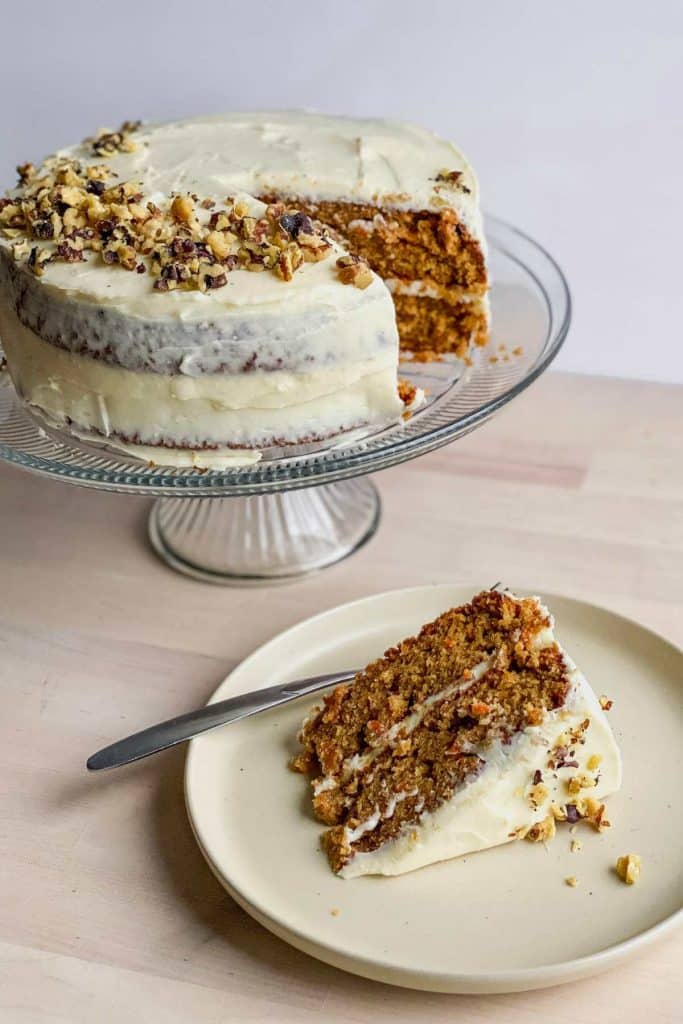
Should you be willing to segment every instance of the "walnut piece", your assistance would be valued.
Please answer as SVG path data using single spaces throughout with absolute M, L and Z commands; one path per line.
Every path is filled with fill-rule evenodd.
M 568 779 L 566 784 L 568 789 L 571 794 L 578 794 L 581 790 L 595 787 L 596 783 L 596 778 L 584 772 L 580 772 Z
M 338 258 L 336 263 L 339 280 L 344 284 L 351 284 L 358 288 L 363 289 L 367 288 L 372 282 L 373 278 L 373 274 L 365 260 L 360 257 L 350 254 Z
M 642 862 L 639 854 L 627 854 L 618 858 L 615 867 L 616 872 L 619 878 L 627 885 L 633 885 L 639 880 Z
M 531 842 L 548 842 L 555 836 L 556 832 L 555 818 L 551 812 L 546 818 L 530 827 L 526 833 L 525 838 Z
M 190 196 L 176 196 L 171 203 L 171 214 L 178 220 L 187 224 L 191 222 L 193 218 L 194 210 L 193 202 Z
M 129 136 L 137 131 L 141 125 L 141 121 L 125 121 L 118 130 L 113 132 L 103 131 L 93 138 L 85 141 L 90 144 L 91 152 L 95 155 L 111 155 L 118 152 L 132 152 L 137 149 L 137 145 Z
M 527 795 L 529 800 L 533 807 L 538 807 L 549 795 L 549 791 L 547 787 L 544 783 L 540 782 L 531 787 Z

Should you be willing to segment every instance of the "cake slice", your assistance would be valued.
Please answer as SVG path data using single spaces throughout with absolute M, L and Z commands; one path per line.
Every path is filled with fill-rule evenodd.
M 349 684 L 338 686 L 305 721 L 300 736 L 303 751 L 294 759 L 293 768 L 312 775 L 314 813 L 328 827 L 322 841 L 332 869 L 345 878 L 366 874 L 398 875 L 428 864 L 524 837 L 542 841 L 554 835 L 555 821 L 589 819 L 598 829 L 608 826 L 601 798 L 618 790 L 621 780 L 621 759 L 607 719 L 588 682 L 554 638 L 552 616 L 536 597 L 521 598 L 492 589 L 475 596 L 471 603 L 448 611 L 368 666 Z

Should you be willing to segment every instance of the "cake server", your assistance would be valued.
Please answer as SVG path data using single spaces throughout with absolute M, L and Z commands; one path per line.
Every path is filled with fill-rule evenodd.
M 87 768 L 91 771 L 113 768 L 136 761 L 190 739 L 209 730 L 289 702 L 299 697 L 325 689 L 353 678 L 358 670 L 354 669 L 306 678 L 302 680 L 276 685 L 220 701 L 152 726 L 116 742 L 98 751 L 87 760 Z

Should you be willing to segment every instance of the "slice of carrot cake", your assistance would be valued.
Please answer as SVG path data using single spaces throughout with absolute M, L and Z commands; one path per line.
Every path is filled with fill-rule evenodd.
M 349 684 L 338 686 L 305 721 L 300 736 L 303 749 L 292 766 L 312 776 L 314 812 L 328 827 L 322 842 L 333 870 L 346 878 L 366 874 L 397 875 L 431 863 L 525 837 L 541 841 L 554 834 L 556 820 L 589 818 L 598 829 L 607 825 L 601 798 L 618 790 L 621 780 L 621 758 L 605 714 L 584 676 L 553 637 L 554 618 L 536 597 L 521 598 L 494 589 L 475 596 L 470 604 L 451 609 L 369 665 Z

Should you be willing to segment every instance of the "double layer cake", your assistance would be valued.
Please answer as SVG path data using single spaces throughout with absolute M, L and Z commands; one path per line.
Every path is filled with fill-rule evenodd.
M 146 127 L 129 123 L 56 154 L 38 167 L 22 165 L 19 185 L 0 202 L 0 337 L 17 393 L 54 423 L 158 461 L 206 463 L 254 458 L 262 447 L 318 441 L 351 429 L 397 421 L 413 396 L 409 389 L 399 394 L 397 375 L 399 349 L 424 355 L 447 352 L 461 357 L 487 337 L 486 273 L 476 181 L 457 149 L 419 129 L 377 121 L 358 121 L 298 113 L 227 116 Z
M 314 812 L 329 827 L 322 839 L 332 870 L 347 878 L 365 874 L 396 875 L 438 861 L 522 838 L 543 842 L 553 837 L 557 821 L 588 821 L 599 831 L 609 826 L 602 799 L 620 788 L 621 758 L 602 707 L 583 675 L 554 638 L 552 616 L 539 600 L 489 590 L 476 596 L 471 603 L 448 611 L 361 672 L 352 683 L 337 687 L 305 721 L 300 738 L 303 748 L 292 767 L 312 776 Z

